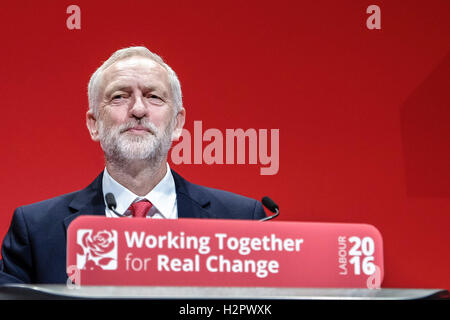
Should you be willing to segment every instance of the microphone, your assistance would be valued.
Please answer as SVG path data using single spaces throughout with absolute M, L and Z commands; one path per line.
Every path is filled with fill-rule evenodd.
M 279 214 L 279 208 L 277 204 L 270 198 L 267 196 L 266 196 L 262 198 L 262 204 L 268 209 L 275 214 L 266 217 L 259 220 L 260 221 L 265 221 L 270 220 L 278 216 Z
M 115 210 L 117 206 L 117 204 L 114 195 L 111 193 L 107 193 L 105 196 L 106 203 L 108 208 L 115 214 L 120 217 L 125 217 L 125 215 L 119 213 Z

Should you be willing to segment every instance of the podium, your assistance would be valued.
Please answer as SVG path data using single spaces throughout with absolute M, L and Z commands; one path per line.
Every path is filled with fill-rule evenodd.
M 284 300 L 288 301 L 297 300 L 343 300 L 347 301 L 394 300 L 448 299 L 449 291 L 441 289 L 362 289 L 312 288 L 291 288 L 217 287 L 134 286 L 82 286 L 78 288 L 71 288 L 65 285 L 44 285 L 11 284 L 0 286 L 0 300 L 84 300 L 88 299 L 111 300 L 190 300 L 257 300 L 261 301 L 270 300 Z
M 80 216 L 69 225 L 67 240 L 67 282 L 55 281 L 60 284 L 9 284 L 0 286 L 0 300 L 135 300 L 160 301 L 179 304 L 184 301 L 212 303 L 219 307 L 213 311 L 220 312 L 220 303 L 225 301 L 227 307 L 224 311 L 229 312 L 228 305 L 234 301 L 244 304 L 253 300 L 260 311 L 258 303 L 310 301 L 435 300 L 449 298 L 448 291 L 441 289 L 399 289 L 381 288 L 384 273 L 381 235 L 373 226 L 361 224 L 284 222 L 265 223 L 241 220 L 193 219 L 165 220 L 113 219 L 102 217 Z M 183 306 L 179 306 L 180 313 L 185 310 Z M 254 312 L 255 308 L 241 311 Z

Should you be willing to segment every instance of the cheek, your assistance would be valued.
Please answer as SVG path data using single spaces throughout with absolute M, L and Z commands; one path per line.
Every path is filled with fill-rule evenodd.
M 101 114 L 100 116 L 103 121 L 105 124 L 114 125 L 121 124 L 127 120 L 127 111 L 123 108 L 109 108 L 109 110 L 104 110 Z
M 154 111 L 154 112 L 150 114 L 150 119 L 156 126 L 160 128 L 164 128 L 168 126 L 170 123 L 173 117 L 173 112 L 170 110 L 168 110 L 159 109 Z

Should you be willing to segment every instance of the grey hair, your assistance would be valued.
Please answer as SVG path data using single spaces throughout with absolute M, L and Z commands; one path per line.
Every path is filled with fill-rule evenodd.
M 97 109 L 99 90 L 100 81 L 105 70 L 117 61 L 136 56 L 146 57 L 161 65 L 166 70 L 168 74 L 172 92 L 175 110 L 176 113 L 180 111 L 183 106 L 182 99 L 181 84 L 176 74 L 170 66 L 166 64 L 162 58 L 145 47 L 141 46 L 136 46 L 120 49 L 113 53 L 91 76 L 88 86 L 88 91 L 89 109 L 93 111 L 97 116 Z

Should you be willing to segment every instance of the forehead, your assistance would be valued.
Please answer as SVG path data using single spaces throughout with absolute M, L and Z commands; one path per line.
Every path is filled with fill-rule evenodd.
M 156 87 L 165 90 L 170 90 L 169 77 L 166 69 L 158 63 L 146 57 L 135 56 L 119 60 L 104 70 L 102 78 L 101 85 L 102 89 L 106 89 L 118 86 L 123 86 L 142 85 Z

